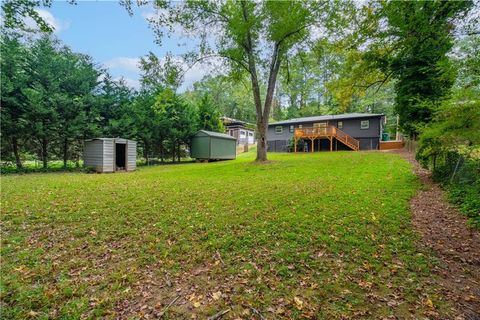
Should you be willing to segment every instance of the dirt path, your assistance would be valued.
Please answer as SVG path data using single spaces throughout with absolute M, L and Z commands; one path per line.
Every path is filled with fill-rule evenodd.
M 453 302 L 459 313 L 458 319 L 464 319 L 469 320 L 480 319 L 480 232 L 468 227 L 465 217 L 445 201 L 444 193 L 438 185 L 432 182 L 429 171 L 422 168 L 411 153 L 401 150 L 396 152 L 413 164 L 415 173 L 421 180 L 423 187 L 411 201 L 410 205 L 413 215 L 413 224 L 422 237 L 422 244 L 431 248 L 439 260 L 439 267 L 434 271 L 439 275 L 438 282 L 440 293 Z

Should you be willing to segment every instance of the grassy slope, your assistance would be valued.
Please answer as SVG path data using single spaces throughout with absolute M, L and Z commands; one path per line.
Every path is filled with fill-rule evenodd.
M 187 317 L 190 313 L 210 315 L 227 307 L 234 308 L 227 316 L 249 318 L 250 306 L 260 310 L 264 316 L 279 318 L 298 318 L 316 315 L 320 318 L 360 317 L 375 318 L 392 314 L 403 317 L 435 312 L 448 312 L 427 282 L 432 260 L 415 248 L 408 210 L 408 201 L 418 185 L 408 164 L 395 155 L 378 153 L 336 152 L 297 155 L 271 154 L 272 163 L 261 165 L 251 164 L 252 154 L 243 155 L 235 161 L 150 167 L 128 174 L 37 174 L 2 177 L 2 288 L 3 318 L 46 317 L 115 316 L 115 312 L 138 303 L 145 306 L 142 312 L 162 310 L 178 293 L 183 299 L 166 313 L 167 318 Z

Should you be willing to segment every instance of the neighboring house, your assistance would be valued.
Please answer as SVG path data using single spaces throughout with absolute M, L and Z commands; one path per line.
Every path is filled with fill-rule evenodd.
M 229 135 L 237 139 L 237 144 L 245 145 L 246 144 L 251 145 L 255 144 L 255 131 L 247 127 L 249 124 L 243 121 L 226 117 L 221 117 L 225 128 L 225 132 Z
M 375 150 L 379 148 L 381 137 L 384 114 L 355 113 L 346 114 L 317 116 L 285 120 L 269 124 L 267 137 L 268 151 L 278 152 L 295 151 L 307 151 L 311 152 L 316 151 L 341 150 Z M 294 147 L 290 148 L 290 141 L 294 140 Z

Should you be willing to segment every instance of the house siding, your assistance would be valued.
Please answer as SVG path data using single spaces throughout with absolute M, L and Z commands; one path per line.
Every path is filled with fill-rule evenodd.
M 327 122 L 327 125 L 338 127 L 338 122 L 342 122 L 343 126 L 342 131 L 360 141 L 360 150 L 374 150 L 378 149 L 381 132 L 381 117 L 377 116 L 369 117 L 342 119 L 337 119 L 325 121 L 306 121 L 301 123 L 289 124 L 273 124 L 269 125 L 267 133 L 267 139 L 268 151 L 275 152 L 284 152 L 288 151 L 289 140 L 293 137 L 293 132 L 290 132 L 290 126 L 294 124 L 294 128 L 299 128 L 301 124 L 304 128 L 309 127 L 313 127 L 313 123 L 323 122 Z M 317 151 L 329 150 L 329 142 L 327 148 L 325 141 L 318 139 L 319 141 L 314 141 L 314 150 Z M 340 142 L 334 142 L 334 150 L 351 150 Z M 369 129 L 361 129 L 361 121 L 365 120 L 369 120 Z M 276 133 L 275 128 L 280 125 L 283 128 L 281 133 Z M 311 146 L 309 143 L 309 151 Z

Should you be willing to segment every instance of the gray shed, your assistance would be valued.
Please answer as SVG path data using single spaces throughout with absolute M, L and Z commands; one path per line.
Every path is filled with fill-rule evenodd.
M 93 138 L 95 139 L 86 140 L 84 146 L 84 166 L 93 168 L 98 172 L 132 171 L 136 170 L 136 141 L 119 138 Z

